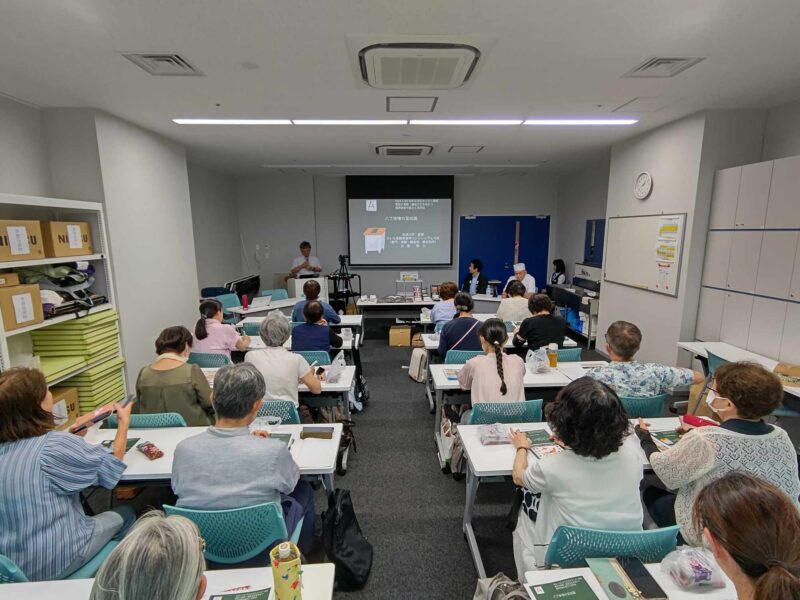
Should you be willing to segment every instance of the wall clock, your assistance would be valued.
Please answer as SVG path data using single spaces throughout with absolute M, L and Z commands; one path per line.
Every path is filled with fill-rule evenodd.
M 652 191 L 653 181 L 651 174 L 648 172 L 642 172 L 635 178 L 634 187 L 634 195 L 636 199 L 643 200 L 649 197 Z

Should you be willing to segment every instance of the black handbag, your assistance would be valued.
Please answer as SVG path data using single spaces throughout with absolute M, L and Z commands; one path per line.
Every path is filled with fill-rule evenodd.
M 328 508 L 322 514 L 322 523 L 323 543 L 328 559 L 335 564 L 335 581 L 338 589 L 359 589 L 366 583 L 372 566 L 373 558 L 373 546 L 363 535 L 355 514 L 349 490 L 337 488 L 328 498 Z

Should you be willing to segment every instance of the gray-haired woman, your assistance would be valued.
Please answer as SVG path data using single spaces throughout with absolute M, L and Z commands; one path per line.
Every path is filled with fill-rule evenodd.
M 89 600 L 151 600 L 155 598 L 166 600 L 199 600 L 206 591 L 206 579 L 203 573 L 206 567 L 203 550 L 205 544 L 195 524 L 183 517 L 175 516 L 165 517 L 161 511 L 151 511 L 139 519 L 124 540 L 115 548 L 96 575 Z
M 260 326 L 260 336 L 266 345 L 265 349 L 248 351 L 244 361 L 254 365 L 261 373 L 266 383 L 265 400 L 290 399 L 299 407 L 298 388 L 300 382 L 306 385 L 312 394 L 321 394 L 321 383 L 304 357 L 286 350 L 283 345 L 291 336 L 291 325 L 287 318 L 278 311 L 271 311 Z

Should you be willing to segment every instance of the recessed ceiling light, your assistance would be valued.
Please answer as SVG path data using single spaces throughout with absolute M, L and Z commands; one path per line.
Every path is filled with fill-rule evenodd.
M 522 124 L 523 120 L 441 120 L 417 120 L 413 119 L 408 122 L 412 125 L 496 125 L 500 126 L 511 125 L 518 125 Z
M 287 119 L 228 119 L 206 118 L 178 118 L 172 119 L 176 124 L 189 125 L 291 125 L 291 121 Z
M 613 125 L 631 125 L 637 123 L 639 119 L 529 119 L 524 122 L 524 125 L 546 126 L 590 126 Z
M 406 120 L 293 120 L 294 125 L 405 125 L 409 122 Z

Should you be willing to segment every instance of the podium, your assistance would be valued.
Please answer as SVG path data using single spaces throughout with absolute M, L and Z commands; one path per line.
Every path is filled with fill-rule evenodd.
M 327 301 L 328 299 L 328 288 L 327 277 L 313 277 L 311 278 L 292 278 L 288 280 L 287 285 L 290 296 L 297 298 L 303 298 L 303 287 L 306 282 L 311 281 L 316 281 L 320 286 L 320 299 Z

